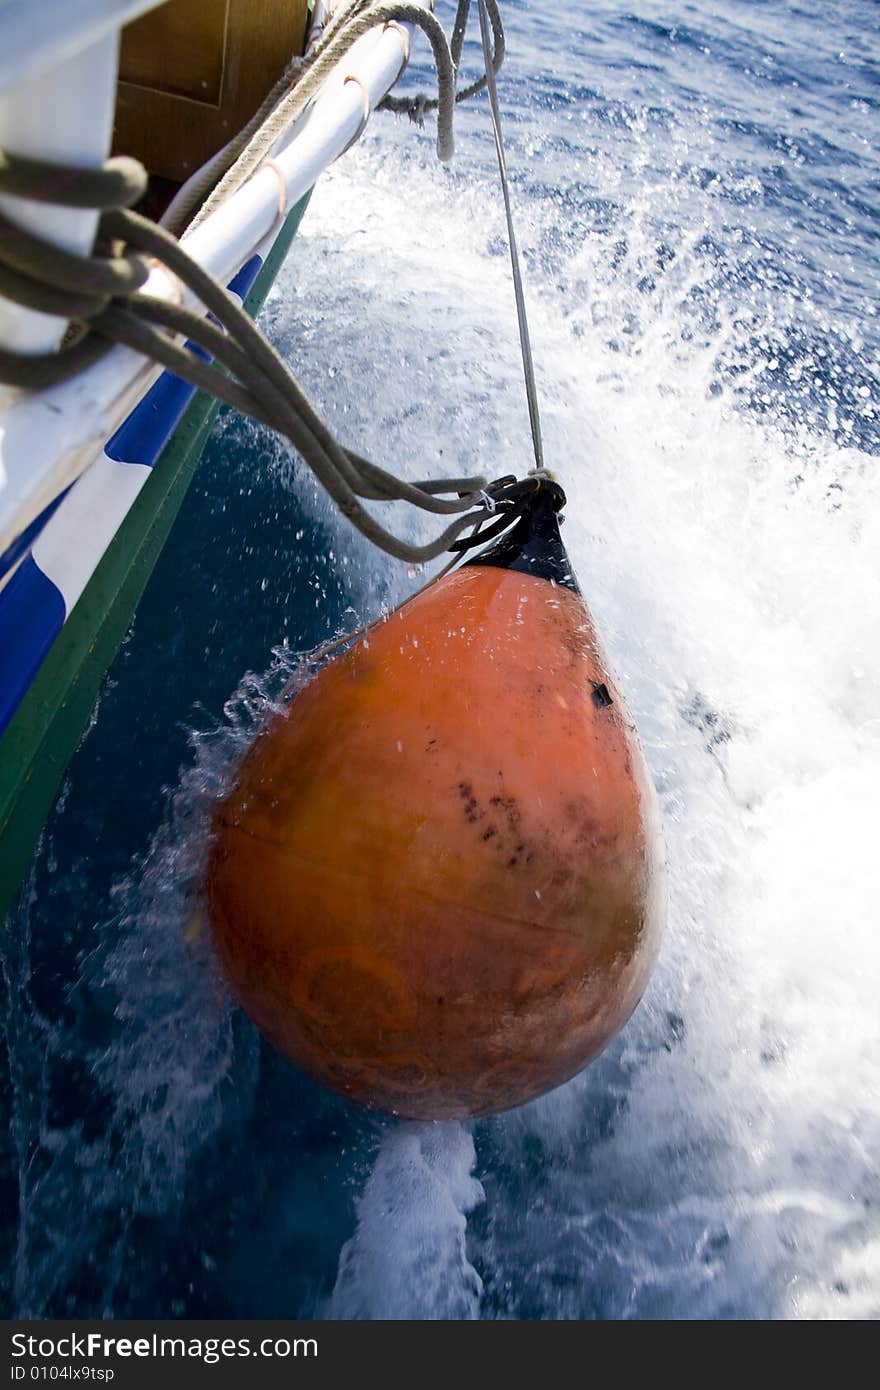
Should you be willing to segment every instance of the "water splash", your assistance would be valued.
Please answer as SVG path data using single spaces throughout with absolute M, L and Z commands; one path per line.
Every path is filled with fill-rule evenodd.
M 627 210 L 626 248 L 609 264 L 601 240 L 572 241 L 564 268 L 531 295 L 549 457 L 570 494 L 565 540 L 635 712 L 664 805 L 671 873 L 670 933 L 652 990 L 621 1043 L 571 1086 L 520 1113 L 476 1127 L 483 1204 L 469 1219 L 468 1256 L 484 1283 L 481 1316 L 864 1316 L 880 1308 L 876 1271 L 880 1040 L 871 980 L 878 966 L 874 929 L 880 877 L 869 843 L 880 747 L 872 694 L 880 684 L 880 588 L 871 561 L 880 539 L 880 482 L 872 455 L 845 442 L 828 411 L 843 364 L 809 384 L 810 410 L 760 399 L 763 380 L 795 324 L 796 304 L 762 285 L 732 301 L 730 266 L 708 251 L 705 230 L 657 228 L 664 190 L 655 185 Z M 397 184 L 397 155 L 370 151 L 321 190 L 307 238 L 329 355 L 351 345 L 327 263 L 340 255 L 365 296 L 367 398 L 395 402 L 378 421 L 347 395 L 343 412 L 316 376 L 314 386 L 346 435 L 397 460 L 442 441 L 444 467 L 526 467 L 528 445 L 504 268 L 485 262 L 497 212 L 473 187 L 457 202 L 455 252 L 437 253 L 451 215 L 448 189 L 417 169 Z M 370 1310 L 376 1260 L 406 1263 L 419 1238 L 416 1200 L 405 1219 L 363 1222 L 339 1269 L 345 1308 Z M 274 309 L 276 332 L 299 334 L 288 318 L 292 287 L 282 279 Z M 381 1317 L 411 1306 L 404 1285 L 385 1283 Z M 540 208 L 523 239 L 539 247 L 546 210 Z M 375 350 L 395 324 L 392 360 Z M 876 404 L 862 394 L 862 437 Z M 481 369 L 491 340 L 491 392 Z
M 190 733 L 192 760 L 169 799 L 164 821 L 132 871 L 112 888 L 113 913 L 96 928 L 91 948 L 82 954 L 77 978 L 66 986 L 67 1007 L 46 1015 L 40 1005 L 29 921 L 36 904 L 33 888 L 24 894 L 4 941 L 2 1027 L 11 1066 L 11 1132 L 16 1158 L 18 1218 L 11 1296 L 18 1316 L 62 1315 L 72 1282 L 85 1282 L 93 1306 L 109 1316 L 123 1291 L 119 1284 L 136 1225 L 146 1220 L 170 1220 L 185 1199 L 187 1179 L 195 1158 L 223 1132 L 227 1134 L 246 1123 L 258 1065 L 257 1038 L 242 1022 L 219 976 L 206 928 L 202 889 L 212 811 L 263 717 L 308 678 L 309 662 L 282 646 L 265 675 L 247 674 L 224 708 L 224 721 Z M 41 847 L 41 855 L 52 856 L 51 834 Z
M 460 1124 L 405 1123 L 386 1131 L 357 1207 L 357 1229 L 340 1253 L 338 1277 L 324 1315 L 336 1319 L 477 1319 L 483 1282 L 466 1255 L 466 1216 L 483 1198 L 482 1186 L 470 1175 L 476 1158 L 472 1137 Z
M 356 1168 L 333 1169 L 340 1110 L 278 1159 L 267 1140 L 259 1164 L 323 1170 L 305 1199 L 295 1184 L 260 1193 L 265 1228 L 294 1227 L 291 1247 L 222 1232 L 210 1310 L 243 1306 L 222 1252 L 243 1286 L 263 1269 L 260 1313 L 280 1286 L 278 1316 L 317 1307 L 332 1317 L 876 1316 L 880 1309 L 880 1042 L 876 1004 L 878 871 L 873 840 L 880 766 L 880 643 L 877 268 L 868 201 L 875 102 L 850 8 L 764 6 L 743 27 L 723 8 L 677 27 L 599 4 L 572 22 L 571 71 L 540 7 L 517 8 L 506 98 L 516 106 L 507 123 L 548 454 L 570 495 L 565 541 L 640 726 L 662 801 L 669 854 L 670 927 L 653 986 L 623 1036 L 587 1073 L 541 1102 L 473 1129 L 424 1127 L 356 1131 Z M 143 1255 L 141 1309 L 183 1312 L 196 1295 L 167 1293 L 161 1271 L 181 1210 L 196 1229 L 208 1221 L 191 1176 L 222 1136 L 226 1168 L 245 1152 L 259 1055 L 253 1032 L 218 988 L 203 934 L 190 938 L 210 806 L 275 688 L 246 680 L 224 731 L 198 735 L 154 845 L 121 883 L 80 987 L 107 1000 L 104 1026 L 72 999 L 60 1020 L 45 1001 L 48 963 L 24 916 L 5 945 L 5 1025 L 12 1077 L 18 1307 L 32 1312 L 114 1308 L 146 1221 L 166 1237 Z M 458 166 L 440 172 L 408 129 L 383 125 L 322 182 L 266 323 L 345 442 L 414 476 L 528 468 L 528 433 L 488 134 L 480 113 L 462 112 Z M 324 498 L 306 485 L 305 498 L 355 585 L 360 618 L 413 584 L 353 541 Z M 249 465 L 302 494 L 303 481 L 288 452 L 256 430 Z M 302 1213 L 326 1187 L 343 1233 L 319 1255 Z M 292 1259 L 312 1260 L 311 1286 L 296 1307 L 287 1295 Z M 300 1096 L 286 1071 L 274 1095 L 285 1114 Z M 744 55 L 759 20 L 761 54 Z M 271 514 L 280 552 L 291 540 Z

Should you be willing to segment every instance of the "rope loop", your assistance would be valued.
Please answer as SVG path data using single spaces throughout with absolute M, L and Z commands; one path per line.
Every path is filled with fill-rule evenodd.
M 148 178 L 146 171 L 140 162 L 128 156 L 114 156 L 97 168 L 81 168 L 15 154 L 0 147 L 0 185 L 4 194 L 69 208 L 104 211 L 109 208 L 134 205 L 146 193 Z
M 70 319 L 74 340 L 57 352 L 25 356 L 0 349 L 0 381 L 28 390 L 44 390 L 93 365 L 115 342 L 131 348 L 196 387 L 274 429 L 291 442 L 338 507 L 363 536 L 391 556 L 419 565 L 450 551 L 456 557 L 500 533 L 521 516 L 534 492 L 535 480 L 520 482 L 510 476 L 491 482 L 481 476 L 407 482 L 339 444 L 279 354 L 228 290 L 189 256 L 169 226 L 152 222 L 131 209 L 147 189 L 147 172 L 134 160 L 119 156 L 92 170 L 14 155 L 0 147 L 0 194 L 101 212 L 94 255 L 82 256 L 57 247 L 0 212 L 0 295 L 26 307 Z M 459 92 L 455 86 L 470 0 L 459 0 L 451 46 L 434 14 L 410 0 L 348 0 L 327 23 L 320 41 L 306 58 L 293 60 L 249 126 L 209 166 L 215 187 L 198 214 L 203 218 L 261 164 L 273 168 L 272 150 L 280 133 L 317 92 L 327 74 L 362 35 L 379 26 L 419 25 L 430 40 L 438 76 L 438 97 L 385 98 L 381 109 L 405 111 L 421 125 L 428 110 L 438 110 L 438 154 L 442 160 L 451 157 L 454 104 L 488 85 L 503 60 L 504 42 L 496 0 L 485 0 L 494 35 L 494 48 L 483 77 Z M 424 545 L 407 542 L 391 533 L 362 505 L 365 501 L 406 502 L 428 513 L 452 518 L 439 536 Z M 154 263 L 162 267 L 201 304 L 208 317 L 184 306 L 141 293 Z M 197 187 L 186 194 L 200 202 L 206 189 Z M 184 200 L 175 208 L 175 219 L 185 213 Z

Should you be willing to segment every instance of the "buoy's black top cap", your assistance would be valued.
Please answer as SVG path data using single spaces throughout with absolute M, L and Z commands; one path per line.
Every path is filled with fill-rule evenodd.
M 500 567 L 546 579 L 580 595 L 580 590 L 560 534 L 559 513 L 566 500 L 564 490 L 550 479 L 537 479 L 534 494 L 518 522 L 494 544 L 468 561 L 468 565 L 482 565 Z

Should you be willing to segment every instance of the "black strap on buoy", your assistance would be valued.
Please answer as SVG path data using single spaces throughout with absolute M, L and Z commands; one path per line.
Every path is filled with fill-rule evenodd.
M 468 561 L 468 565 L 495 566 L 545 579 L 580 595 L 580 589 L 560 533 L 560 513 L 567 500 L 562 487 L 552 479 L 533 475 L 522 484 L 523 488 L 530 488 L 531 495 L 520 505 L 522 509 L 519 520 L 503 534 L 497 542 Z

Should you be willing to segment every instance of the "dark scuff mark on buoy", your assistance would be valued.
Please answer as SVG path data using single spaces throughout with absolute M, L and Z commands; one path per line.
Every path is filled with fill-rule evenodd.
M 591 697 L 594 705 L 598 709 L 609 708 L 613 703 L 613 699 L 605 683 L 590 682 L 593 686 Z
M 466 782 L 460 782 L 458 786 L 458 791 L 464 805 L 466 819 L 472 823 L 482 820 L 485 813 L 480 807 L 474 793 L 472 785 Z

